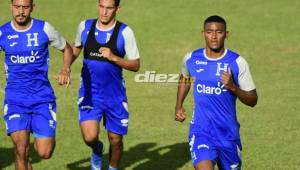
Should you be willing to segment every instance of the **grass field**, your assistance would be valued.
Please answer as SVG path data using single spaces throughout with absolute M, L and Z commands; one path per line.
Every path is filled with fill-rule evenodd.
M 145 0 L 122 0 L 122 9 L 118 16 L 120 20 L 131 26 L 135 32 L 141 54 L 142 66 L 139 73 L 152 70 L 158 73 L 179 73 L 182 59 L 185 53 L 204 45 L 200 32 L 202 28 L 202 22 L 208 15 L 217 14 L 223 16 L 227 20 L 230 36 L 226 43 L 226 47 L 236 51 L 246 58 L 250 65 L 257 88 L 259 99 L 258 105 L 253 109 L 238 103 L 238 116 L 241 126 L 241 135 L 243 146 L 243 169 L 250 170 L 295 170 L 300 169 L 300 47 L 299 39 L 300 19 L 299 13 L 300 5 L 299 0 L 279 1 L 267 0 L 263 1 L 257 0 L 246 1 L 238 0 Z M 123 169 L 130 170 L 173 170 L 177 169 L 184 170 L 192 169 L 187 142 L 187 138 L 189 122 L 179 123 L 174 121 L 174 108 L 177 88 L 175 84 L 139 83 L 134 82 L 134 73 L 124 71 L 129 101 L 130 117 L 129 133 L 125 138 L 125 148 L 122 165 Z M 41 161 L 33 151 L 30 155 L 33 163 L 33 168 L 39 170 L 82 170 L 89 169 L 89 159 L 90 151 L 83 143 L 77 121 L 77 108 L 76 103 L 82 57 L 72 66 L 72 84 L 68 89 L 58 86 L 52 77 L 59 71 L 62 62 L 62 58 L 60 53 L 51 48 L 51 61 L 49 75 L 57 96 L 58 112 L 57 147 L 51 160 Z M 96 17 L 96 0 L 79 0 L 75 1 L 67 0 L 36 0 L 36 8 L 32 16 L 47 20 L 59 30 L 69 42 L 73 42 L 77 26 L 81 20 Z M 0 124 L 0 169 L 10 170 L 14 169 L 13 163 L 14 159 L 11 141 L 5 134 L 5 123 L 1 117 Z M 0 0 L 1 13 L 0 22 L 2 24 L 11 19 L 9 8 L 9 0 Z M 3 101 L 3 89 L 5 83 L 3 61 L 4 56 L 1 52 L 0 100 Z M 190 116 L 193 107 L 191 94 L 184 104 Z M 100 136 L 106 145 L 105 158 L 107 160 L 108 144 L 105 134 L 103 130 Z

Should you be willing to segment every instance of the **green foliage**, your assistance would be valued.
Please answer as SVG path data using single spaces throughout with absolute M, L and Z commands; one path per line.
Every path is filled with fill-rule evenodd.
M 120 20 L 128 24 L 135 32 L 141 54 L 142 66 L 140 73 L 150 70 L 154 70 L 158 73 L 179 73 L 183 56 L 188 52 L 204 45 L 201 35 L 202 23 L 207 16 L 215 14 L 222 15 L 227 21 L 230 34 L 225 46 L 240 53 L 249 63 L 257 88 L 259 99 L 257 107 L 250 108 L 238 103 L 238 116 L 241 126 L 241 134 L 243 145 L 243 170 L 300 169 L 300 117 L 299 113 L 300 99 L 300 66 L 299 54 L 300 45 L 299 22 L 300 18 L 298 12 L 300 2 L 296 0 L 284 1 L 280 0 L 276 1 L 268 0 L 264 1 L 254 0 L 250 1 L 214 0 L 131 0 L 121 2 L 122 9 L 118 15 Z M 136 169 L 140 170 L 155 169 L 169 170 L 178 169 L 186 170 L 192 168 L 187 142 L 188 126 L 193 107 L 191 94 L 186 101 L 185 106 L 189 114 L 188 120 L 183 123 L 174 122 L 174 110 L 177 88 L 175 84 L 139 83 L 134 82 L 134 73 L 124 71 L 129 101 L 130 117 L 129 134 L 124 138 L 125 148 L 122 165 L 124 169 Z M 58 86 L 52 77 L 59 72 L 62 62 L 61 53 L 51 48 L 50 52 L 51 58 L 49 76 L 57 96 L 58 113 L 57 144 L 52 160 L 41 161 L 34 152 L 32 144 L 30 155 L 34 169 L 61 170 L 65 169 L 76 170 L 88 169 L 90 151 L 82 141 L 77 119 L 78 115 L 76 102 L 79 83 L 82 55 L 75 63 L 72 68 L 72 84 L 68 89 Z M 67 0 L 35 1 L 36 7 L 32 16 L 47 20 L 59 30 L 69 42 L 73 43 L 77 26 L 79 22 L 87 18 L 95 18 L 97 14 L 95 0 L 79 0 L 75 1 Z M 2 118 L 0 124 L 0 169 L 12 170 L 14 157 L 11 141 L 5 134 L 5 124 Z M 10 20 L 9 1 L 0 1 L 1 13 L 0 24 Z M 1 52 L 0 100 L 3 101 L 5 81 L 3 62 L 4 56 Z M 108 144 L 102 125 L 100 138 L 105 142 L 105 160 L 107 160 Z

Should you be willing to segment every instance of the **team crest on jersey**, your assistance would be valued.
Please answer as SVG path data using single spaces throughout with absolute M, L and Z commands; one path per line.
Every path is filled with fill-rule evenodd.
M 39 46 L 38 39 L 38 33 L 32 33 L 34 34 L 29 33 L 25 34 L 27 35 L 27 41 L 28 39 L 27 47 L 29 47 L 36 46 L 34 47 Z
M 217 63 L 217 69 L 216 76 L 221 76 L 221 71 L 224 71 L 222 72 L 227 71 L 228 65 L 228 63 Z

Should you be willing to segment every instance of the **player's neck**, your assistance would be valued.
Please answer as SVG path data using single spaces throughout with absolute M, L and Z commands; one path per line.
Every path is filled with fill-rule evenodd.
M 104 23 L 99 20 L 98 19 L 97 24 L 98 28 L 103 29 L 101 30 L 106 30 L 112 27 L 113 27 L 114 23 L 115 25 L 116 19 L 114 19 L 112 20 L 108 23 Z
M 13 25 L 16 29 L 21 30 L 25 30 L 29 28 L 31 26 L 32 18 L 31 18 L 24 24 L 18 24 L 14 19 L 13 21 Z
M 225 48 L 221 48 L 220 50 L 213 50 L 209 48 L 206 47 L 205 52 L 207 57 L 209 58 L 216 59 L 220 57 L 224 54 L 225 50 Z

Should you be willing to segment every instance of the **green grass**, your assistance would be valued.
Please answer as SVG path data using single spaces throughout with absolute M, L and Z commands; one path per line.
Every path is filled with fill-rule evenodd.
M 300 71 L 299 14 L 300 2 L 296 0 L 285 1 L 281 0 L 275 1 L 270 0 L 260 1 L 224 0 L 220 1 L 214 0 L 131 0 L 122 2 L 122 9 L 118 16 L 120 20 L 131 26 L 135 32 L 141 55 L 142 65 L 140 73 L 150 70 L 154 70 L 158 73 L 179 73 L 182 59 L 185 53 L 204 45 L 203 39 L 200 35 L 203 21 L 208 15 L 217 14 L 224 16 L 227 20 L 230 36 L 226 43 L 227 47 L 236 51 L 246 58 L 250 65 L 257 88 L 259 99 L 258 105 L 253 109 L 238 103 L 238 116 L 241 126 L 241 134 L 243 146 L 243 169 L 250 170 L 286 170 L 300 169 L 300 117 L 299 113 L 300 105 Z M 188 125 L 188 120 L 182 124 L 174 121 L 174 108 L 177 86 L 169 85 L 133 82 L 135 73 L 124 71 L 127 85 L 127 92 L 129 100 L 130 118 L 129 134 L 124 138 L 125 146 L 123 161 L 123 169 L 131 169 L 144 170 L 151 169 L 172 170 L 178 169 L 185 170 L 192 169 L 187 143 Z M 88 169 L 90 151 L 83 143 L 77 121 L 78 116 L 76 103 L 82 57 L 77 60 L 72 69 L 72 85 L 68 89 L 58 86 L 51 77 L 59 72 L 62 61 L 61 54 L 51 47 L 51 59 L 49 76 L 51 80 L 57 96 L 58 112 L 57 146 L 52 159 L 42 162 L 32 150 L 30 154 L 34 169 L 61 170 L 67 169 L 74 170 Z M 36 1 L 36 8 L 32 16 L 47 20 L 53 25 L 72 43 L 74 39 L 76 28 L 80 21 L 86 18 L 93 18 L 97 16 L 95 0 L 79 0 L 75 1 L 67 0 Z M 9 138 L 5 134 L 5 124 L 2 118 L 0 124 L 0 169 L 14 170 L 12 145 Z M 11 19 L 8 0 L 0 1 L 1 13 L 0 24 Z M 3 53 L 1 53 L 1 76 L 0 89 L 4 88 L 5 83 L 3 61 Z M 192 95 L 186 101 L 185 106 L 190 116 L 192 111 Z M 105 134 L 103 130 L 100 136 L 106 145 L 105 156 L 107 161 L 108 145 Z M 3 90 L 1 90 L 0 99 L 3 102 Z

